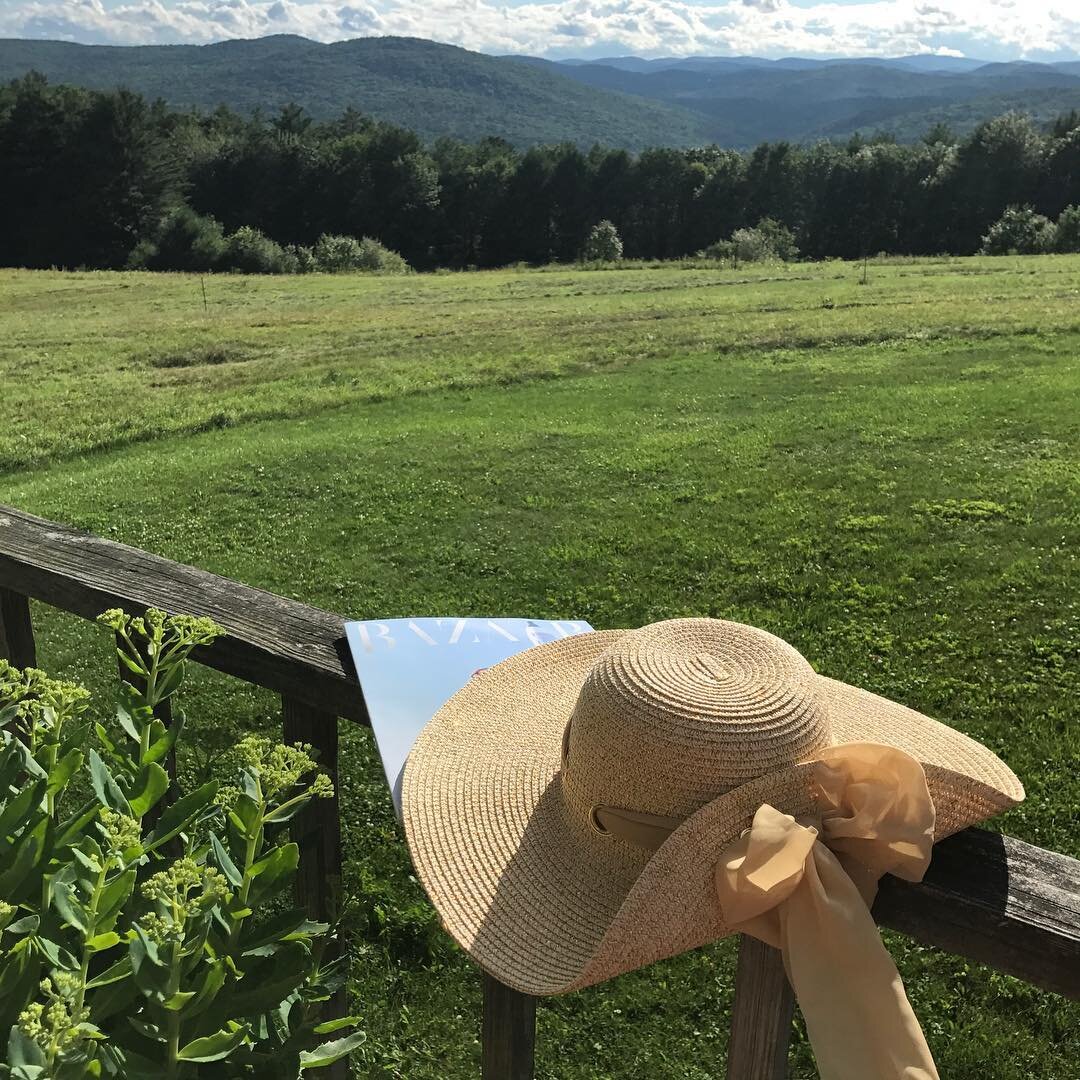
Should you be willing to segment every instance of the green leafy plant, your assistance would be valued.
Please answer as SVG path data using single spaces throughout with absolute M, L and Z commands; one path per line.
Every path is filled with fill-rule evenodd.
M 1055 226 L 1044 215 L 1036 213 L 1030 206 L 1009 206 L 999 219 L 992 224 L 982 239 L 981 255 L 1033 254 L 1054 250 L 1056 234 Z
M 623 244 L 615 225 L 610 221 L 605 219 L 593 226 L 589 232 L 581 252 L 581 260 L 585 262 L 617 262 L 623 258 Z
M 308 746 L 282 746 L 262 737 L 245 737 L 230 755 L 231 777 L 181 793 L 163 766 L 183 733 L 184 717 L 176 708 L 167 727 L 154 712 L 179 689 L 191 649 L 211 643 L 221 631 L 209 620 L 149 611 L 140 619 L 112 609 L 98 620 L 115 634 L 121 663 L 131 675 L 116 692 L 115 725 L 89 722 L 87 690 L 0 662 L 0 1031 L 8 1034 L 0 1077 L 18 1080 L 119 1077 L 133 1080 L 252 1077 L 289 1079 L 342 1058 L 363 1040 L 354 1017 L 326 1018 L 326 1004 L 343 985 L 342 964 L 321 962 L 329 929 L 284 899 L 298 867 L 298 846 L 288 840 L 286 823 L 313 799 L 334 794 L 330 778 L 318 771 Z
M 256 228 L 244 225 L 224 238 L 224 244 L 218 265 L 228 271 L 253 274 L 261 273 L 274 274 L 289 273 L 292 268 L 285 251 L 279 244 Z

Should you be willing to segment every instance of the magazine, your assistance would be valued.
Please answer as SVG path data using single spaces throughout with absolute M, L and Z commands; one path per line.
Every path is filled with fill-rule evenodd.
M 477 672 L 534 645 L 591 631 L 593 627 L 581 620 L 559 621 L 512 618 L 415 618 L 346 622 L 346 634 L 396 812 L 401 818 L 401 781 L 405 760 L 419 733 L 439 708 Z

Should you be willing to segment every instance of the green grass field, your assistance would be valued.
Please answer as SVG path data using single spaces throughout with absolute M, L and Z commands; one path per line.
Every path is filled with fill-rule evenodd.
M 581 617 L 607 628 L 696 613 L 749 621 L 791 640 L 820 671 L 899 699 L 979 738 L 1005 757 L 1027 785 L 1028 800 L 997 823 L 1012 835 L 1080 857 L 1080 256 L 872 263 L 864 286 L 861 266 L 837 263 L 749 269 L 506 272 L 402 278 L 207 278 L 177 276 L 0 272 L 0 500 L 358 618 L 426 613 Z M 456 1080 L 478 1075 L 479 979 L 439 930 L 410 869 L 366 731 L 344 724 L 343 791 L 357 1008 L 370 1038 L 354 1064 L 357 1077 Z M 547 1005 L 541 1010 L 538 1073 L 545 1080 L 702 1080 L 723 1074 L 734 949 L 725 943 Z M 1011 979 L 889 935 L 942 1075 L 953 1080 L 1078 1080 L 1080 1008 Z M 182 765 L 193 774 L 241 728 L 274 726 L 273 697 L 202 672 L 184 702 L 201 735 Z M 111 672 L 107 640 L 75 620 L 35 609 L 43 663 L 100 687 Z M 790 1075 L 815 1076 L 805 1039 L 797 1032 Z

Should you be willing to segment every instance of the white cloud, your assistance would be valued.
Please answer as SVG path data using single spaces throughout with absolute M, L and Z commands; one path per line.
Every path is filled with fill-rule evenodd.
M 646 55 L 730 54 L 779 55 L 896 55 L 912 53 L 1065 59 L 1080 55 L 1080 12 L 1070 0 L 937 0 L 872 0 L 855 4 L 821 3 L 809 8 L 792 6 L 787 0 L 729 0 L 725 3 L 664 2 L 660 0 L 555 0 L 508 7 L 495 0 L 247 0 L 120 0 L 107 8 L 101 0 L 6 0 L 0 12 L 0 36 L 50 38 L 99 43 L 195 43 L 290 32 L 325 42 L 378 33 L 425 37 L 487 52 L 515 52 L 554 56 L 619 52 Z

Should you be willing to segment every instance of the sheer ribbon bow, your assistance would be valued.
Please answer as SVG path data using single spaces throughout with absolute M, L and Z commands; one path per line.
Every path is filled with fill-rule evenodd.
M 869 909 L 882 874 L 891 873 L 906 880 L 920 881 L 931 856 L 935 814 L 921 763 L 897 748 L 858 742 L 824 750 L 815 775 L 818 812 L 813 818 L 797 820 L 766 803 L 756 812 L 752 826 L 723 852 L 716 866 L 715 883 L 726 926 L 751 935 L 782 951 L 785 967 L 804 1016 L 822 1080 L 939 1080 L 936 1068 L 893 961 L 885 949 Z

